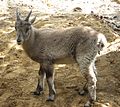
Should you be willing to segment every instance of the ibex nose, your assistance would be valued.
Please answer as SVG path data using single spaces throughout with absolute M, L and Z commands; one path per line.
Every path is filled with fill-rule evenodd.
M 17 42 L 21 42 L 21 40 L 17 39 Z
M 17 39 L 17 44 L 20 45 L 21 44 L 21 40 L 19 39 Z

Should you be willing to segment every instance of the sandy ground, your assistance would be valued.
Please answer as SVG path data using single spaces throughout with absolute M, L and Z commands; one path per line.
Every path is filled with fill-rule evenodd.
M 22 49 L 22 48 L 17 46 L 15 42 L 15 36 L 14 25 L 15 17 L 14 12 L 11 8 L 10 14 L 5 15 L 1 14 L 1 18 L 3 17 L 0 22 L 0 107 L 83 107 L 84 103 L 86 102 L 87 96 L 80 96 L 78 93 L 79 89 L 82 89 L 85 80 L 82 76 L 77 65 L 55 65 L 55 83 L 57 94 L 55 102 L 45 102 L 48 94 L 48 88 L 46 83 L 46 85 L 44 94 L 40 96 L 35 96 L 31 93 L 35 90 L 37 83 L 37 79 L 39 66 L 40 65 L 28 58 Z M 115 35 L 111 29 L 105 24 L 101 21 L 95 18 L 94 16 L 82 15 L 79 13 L 61 14 L 53 15 L 41 14 L 36 12 L 32 14 L 37 14 L 37 20 L 34 26 L 39 27 L 64 28 L 73 26 L 77 26 L 81 24 L 89 26 L 105 34 L 110 44 L 104 52 L 102 52 L 102 55 L 98 57 L 96 61 L 96 65 L 98 73 L 97 94 L 97 102 L 92 107 L 120 107 L 120 51 L 119 53 L 120 46 L 120 42 L 119 37 Z

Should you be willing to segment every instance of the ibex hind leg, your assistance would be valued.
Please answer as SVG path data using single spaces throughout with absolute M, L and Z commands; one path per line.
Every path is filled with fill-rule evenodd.
M 92 62 L 89 66 L 88 71 L 88 75 L 86 72 L 85 76 L 88 82 L 88 87 L 87 85 L 88 89 L 89 99 L 85 105 L 83 106 L 86 107 L 91 107 L 91 105 L 92 103 L 93 105 L 96 100 L 96 84 L 97 80 L 95 72 L 93 66 Z M 82 71 L 81 70 L 81 72 L 82 72 Z
M 43 94 L 44 87 L 44 83 L 46 76 L 46 75 L 43 65 L 42 67 L 42 63 L 41 65 L 38 73 L 39 74 L 38 78 L 38 82 L 36 90 L 34 93 L 34 95 L 39 95 Z
M 88 99 L 87 103 L 85 103 L 84 107 L 90 107 L 93 102 L 96 101 L 96 83 L 97 81 L 95 73 L 94 69 L 95 71 L 95 66 L 92 65 L 94 65 L 94 61 L 95 57 L 94 59 L 93 54 L 91 58 L 90 55 L 84 54 L 81 56 L 77 56 L 77 61 L 80 67 L 80 70 L 82 74 L 85 78 L 87 82 L 86 87 L 87 85 L 87 89 L 89 95 L 89 101 Z M 84 91 L 85 91 L 86 89 L 85 87 Z M 83 91 L 83 95 L 84 93 Z
M 79 94 L 82 96 L 86 95 L 87 93 L 88 95 L 88 80 L 84 85 L 82 90 L 79 90 Z M 91 67 L 92 67 L 95 74 L 97 77 L 97 71 L 95 65 L 95 63 L 92 63 Z M 86 79 L 87 81 L 87 78 Z

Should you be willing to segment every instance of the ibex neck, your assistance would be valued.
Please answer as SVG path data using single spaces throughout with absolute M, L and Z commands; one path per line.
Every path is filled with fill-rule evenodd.
M 33 26 L 31 32 L 29 39 L 25 41 L 24 40 L 23 47 L 23 48 L 28 55 L 31 56 L 28 54 L 30 54 L 33 48 L 34 44 L 35 36 L 35 32 Z

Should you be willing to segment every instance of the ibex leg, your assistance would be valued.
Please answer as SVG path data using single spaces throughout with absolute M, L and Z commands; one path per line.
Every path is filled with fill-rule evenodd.
M 44 82 L 46 77 L 46 73 L 43 65 L 41 63 L 40 68 L 38 74 L 39 74 L 37 87 L 35 92 L 34 93 L 35 95 L 39 95 L 43 93 L 44 86 Z
M 54 83 L 54 74 L 53 65 L 51 64 L 49 64 L 45 67 L 47 67 L 46 72 L 46 77 L 49 89 L 49 95 L 47 101 L 54 101 L 56 92 L 55 90 Z
M 96 73 L 95 69 L 96 71 L 96 69 L 94 65 L 95 59 L 94 55 L 93 57 L 94 54 L 88 54 L 90 53 L 86 54 L 80 54 L 83 56 L 77 56 L 77 61 L 80 67 L 81 72 L 85 78 L 87 82 L 87 86 L 86 84 L 89 96 L 89 99 L 85 105 L 85 107 L 90 107 L 93 102 L 96 101 L 96 83 L 97 81 L 95 72 Z

